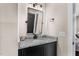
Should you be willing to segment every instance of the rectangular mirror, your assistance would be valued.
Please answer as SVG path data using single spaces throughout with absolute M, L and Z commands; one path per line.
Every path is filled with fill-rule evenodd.
M 38 34 L 42 34 L 42 26 L 43 16 L 43 12 L 42 11 L 30 8 L 28 8 L 28 20 L 26 21 L 27 25 L 27 33 Z

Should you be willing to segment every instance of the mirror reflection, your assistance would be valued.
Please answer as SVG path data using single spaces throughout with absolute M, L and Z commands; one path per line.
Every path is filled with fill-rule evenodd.
M 43 12 L 35 9 L 29 8 L 28 9 L 28 14 L 27 27 L 27 33 L 39 34 L 39 36 L 42 32 L 42 26 L 43 16 Z

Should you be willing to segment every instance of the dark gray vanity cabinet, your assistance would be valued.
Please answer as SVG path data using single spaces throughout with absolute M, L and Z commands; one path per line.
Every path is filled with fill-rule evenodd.
M 40 45 L 27 48 L 19 49 L 18 51 L 18 55 L 21 56 L 56 56 L 57 54 L 57 42 L 51 42 L 53 43 L 49 43 Z

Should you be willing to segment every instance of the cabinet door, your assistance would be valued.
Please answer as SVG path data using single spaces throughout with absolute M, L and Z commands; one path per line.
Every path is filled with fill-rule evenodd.
M 29 53 L 29 55 L 31 55 L 31 56 L 43 56 L 44 55 L 44 49 L 42 45 L 36 46 L 31 48 L 28 53 Z M 30 52 L 30 53 L 29 52 Z
M 40 46 L 29 47 L 29 48 L 20 49 L 18 53 L 19 56 L 43 56 L 44 54 L 44 49 L 42 45 L 38 45 Z
M 49 43 L 44 45 L 44 55 L 47 56 L 56 56 L 57 54 L 57 43 L 55 42 L 51 43 Z

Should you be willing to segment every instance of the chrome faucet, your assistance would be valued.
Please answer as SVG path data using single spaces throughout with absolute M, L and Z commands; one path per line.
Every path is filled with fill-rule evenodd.
M 33 37 L 35 39 L 37 39 L 38 37 L 35 33 Z

